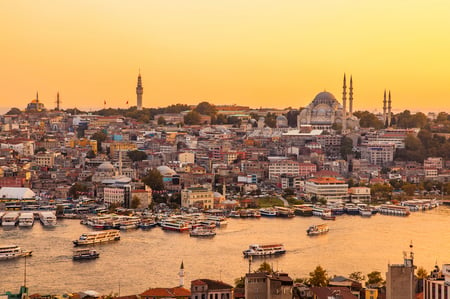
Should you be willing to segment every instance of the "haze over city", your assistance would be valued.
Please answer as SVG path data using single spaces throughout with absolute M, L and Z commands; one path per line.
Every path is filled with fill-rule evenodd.
M 144 90 L 143 107 L 159 107 L 177 103 L 196 104 L 205 100 L 215 104 L 231 104 L 281 108 L 306 106 L 319 91 L 328 90 L 340 100 L 343 74 L 353 75 L 354 85 L 355 110 L 381 110 L 384 89 L 391 90 L 394 110 L 424 110 L 443 111 L 450 96 L 447 79 L 449 74 L 450 26 L 448 17 L 450 6 L 447 1 L 381 1 L 371 2 L 349 1 L 208 1 L 120 1 L 20 1 L 0 1 L 0 26 L 5 29 L 2 34 L 2 85 L 1 106 L 24 108 L 37 92 L 41 101 L 49 108 L 55 106 L 56 92 L 60 91 L 63 108 L 95 109 L 103 106 L 127 108 L 126 101 L 135 106 L 135 89 L 138 72 L 142 74 Z

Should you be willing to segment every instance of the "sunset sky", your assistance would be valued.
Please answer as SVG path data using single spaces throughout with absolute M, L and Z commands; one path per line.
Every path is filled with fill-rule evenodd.
M 57 0 L 13 0 L 0 0 L 1 55 L 0 88 L 0 106 L 24 109 L 38 91 L 40 100 L 49 108 L 55 107 L 56 93 L 60 92 L 63 108 L 99 109 L 105 100 L 108 107 L 127 107 L 126 101 L 135 106 L 137 74 L 141 71 L 144 89 L 143 106 L 148 108 L 165 106 L 176 103 L 195 104 L 205 100 L 215 104 L 234 104 L 255 107 L 295 108 L 306 106 L 319 91 L 327 90 L 341 100 L 343 74 L 353 75 L 354 87 L 354 110 L 381 111 L 384 88 L 391 90 L 394 111 L 409 109 L 413 111 L 448 111 L 450 96 L 450 5 L 449 1 L 390 0 L 368 1 L 346 0 L 284 0 L 280 1 L 252 0 Z

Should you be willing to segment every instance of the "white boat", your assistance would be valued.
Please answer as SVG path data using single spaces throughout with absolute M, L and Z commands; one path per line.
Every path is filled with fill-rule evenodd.
M 327 224 L 320 224 L 318 225 L 311 225 L 307 230 L 307 235 L 311 236 L 326 233 L 329 231 L 329 228 Z
M 73 256 L 73 260 L 86 260 L 95 259 L 99 257 L 99 254 L 95 249 L 91 248 L 86 248 L 84 249 L 78 249 L 74 251 Z
M 215 229 L 202 226 L 200 226 L 195 228 L 190 231 L 190 236 L 193 237 L 212 237 L 216 235 Z
M 2 226 L 13 226 L 17 225 L 19 217 L 19 213 L 17 212 L 7 212 L 2 218 Z
M 383 204 L 385 205 L 381 205 L 378 209 L 380 214 L 390 215 L 401 216 L 408 216 L 410 213 L 410 211 L 408 207 L 407 206 L 403 206 L 388 204 Z
M 49 211 L 41 211 L 43 212 L 39 212 L 39 218 L 42 224 L 49 227 L 54 226 L 57 224 L 57 219 L 54 213 Z
M 277 215 L 277 210 L 273 208 L 260 208 L 259 211 L 261 215 L 261 216 L 266 217 L 276 217 Z
M 163 230 L 169 230 L 181 232 L 190 230 L 189 229 L 189 225 L 185 222 L 181 221 L 173 221 L 167 220 L 169 221 L 163 221 L 161 224 L 161 226 Z
M 20 248 L 19 246 L 15 245 L 1 245 L 0 248 L 0 260 L 3 260 L 16 258 L 28 256 L 31 256 L 32 251 L 27 251 Z
M 214 221 L 216 225 L 217 226 L 224 226 L 228 224 L 226 217 L 220 216 L 207 216 L 207 220 Z
M 111 241 L 115 241 L 120 240 L 120 232 L 119 230 L 111 229 L 112 230 L 97 231 L 93 232 L 83 233 L 79 238 L 79 239 L 73 241 L 73 242 L 75 246 L 82 245 L 86 245 L 106 242 Z
M 275 243 L 277 244 L 267 244 L 259 245 L 257 244 L 249 245 L 249 249 L 243 251 L 244 257 L 248 257 L 253 256 L 251 257 L 264 256 L 268 256 L 284 254 L 286 251 L 283 244 Z
M 34 214 L 31 212 L 24 212 L 20 214 L 19 219 L 19 227 L 29 227 L 33 226 L 34 222 Z

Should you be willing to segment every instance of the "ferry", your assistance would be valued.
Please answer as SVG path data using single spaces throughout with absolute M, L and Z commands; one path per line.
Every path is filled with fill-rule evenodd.
M 19 227 L 29 227 L 33 226 L 34 222 L 34 214 L 31 212 L 24 212 L 20 214 L 19 219 Z
M 74 251 L 73 256 L 73 260 L 86 260 L 95 259 L 99 257 L 99 253 L 94 249 L 90 248 L 85 248 L 87 249 L 78 249 Z
M 217 226 L 224 226 L 228 224 L 226 217 L 222 216 L 207 216 L 207 220 L 214 221 L 216 225 Z
M 31 256 L 32 252 L 33 251 L 27 251 L 20 248 L 19 246 L 15 245 L 0 245 L 0 260 L 4 260 L 16 258 L 23 257 Z
M 248 257 L 252 256 L 253 257 L 272 256 L 277 255 L 284 254 L 286 251 L 283 244 L 276 243 L 278 244 L 269 244 L 259 245 L 257 244 L 249 245 L 249 249 L 243 251 L 244 257 Z
M 311 225 L 306 231 L 308 236 L 310 236 L 322 234 L 326 233 L 330 230 L 329 229 L 327 224 L 321 224 L 317 225 Z
M 239 212 L 239 211 L 234 210 L 229 213 L 229 217 L 234 218 L 240 218 L 241 216 Z
M 216 235 L 215 229 L 201 226 L 195 228 L 190 231 L 190 236 L 193 237 L 212 237 Z
M 317 206 L 313 206 L 312 211 L 313 216 L 318 216 L 320 217 L 324 215 L 331 215 L 331 209 L 324 207 Z
M 162 229 L 165 230 L 169 230 L 181 232 L 188 231 L 189 229 L 189 227 L 187 223 L 182 221 L 163 221 L 161 224 Z
M 388 215 L 403 216 L 408 216 L 410 213 L 409 207 L 396 205 L 390 204 L 384 204 L 379 207 L 378 210 L 380 214 Z
M 293 210 L 289 208 L 286 207 L 276 206 L 274 207 L 277 212 L 277 216 L 280 217 L 291 218 L 295 216 Z
M 75 246 L 82 245 L 86 245 L 99 243 L 111 241 L 116 241 L 120 240 L 120 231 L 118 230 L 112 229 L 110 230 L 99 231 L 93 232 L 83 233 L 79 238 L 79 239 L 73 241 L 73 242 Z
M 344 209 L 346 213 L 346 214 L 351 215 L 358 215 L 360 214 L 359 209 L 355 204 L 351 203 L 346 203 Z
M 277 215 L 277 210 L 273 208 L 260 208 L 259 211 L 261 215 L 261 216 L 266 217 L 276 217 Z
M 295 205 L 293 206 L 294 210 L 294 214 L 298 216 L 307 217 L 311 216 L 313 215 L 313 211 L 312 206 L 308 205 Z
M 13 226 L 17 225 L 19 217 L 19 213 L 17 212 L 7 212 L 2 218 L 2 226 Z
M 39 212 L 39 218 L 41 222 L 43 225 L 48 227 L 55 226 L 57 223 L 57 219 L 54 213 L 49 211 L 41 211 L 43 212 Z

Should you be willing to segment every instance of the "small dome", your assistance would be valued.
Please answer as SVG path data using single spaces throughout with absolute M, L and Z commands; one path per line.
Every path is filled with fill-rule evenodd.
M 287 121 L 287 118 L 283 115 L 281 115 L 277 117 L 276 120 L 279 121 Z
M 162 166 L 157 167 L 158 172 L 159 171 L 161 175 L 166 176 L 171 175 L 175 175 L 176 173 L 176 172 L 167 166 L 164 165 Z
M 222 194 L 218 192 L 214 192 L 214 198 L 220 198 L 224 196 Z
M 108 161 L 107 161 L 105 162 L 104 162 L 98 166 L 98 170 L 105 171 L 112 171 L 114 170 L 114 166 Z

